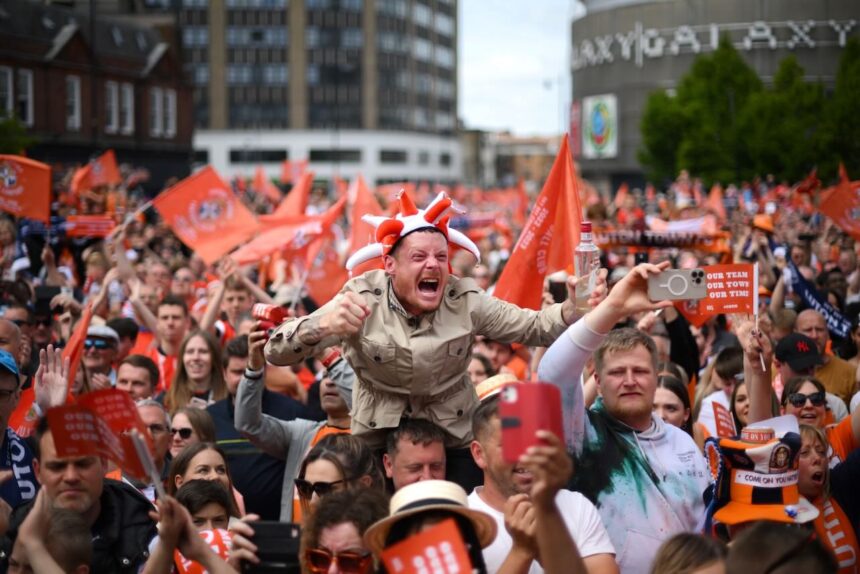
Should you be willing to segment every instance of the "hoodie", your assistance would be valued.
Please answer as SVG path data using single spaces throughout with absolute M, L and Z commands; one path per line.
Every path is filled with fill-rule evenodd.
M 580 320 L 550 347 L 541 362 L 538 373 L 540 380 L 555 384 L 561 389 L 564 418 L 565 441 L 575 460 L 575 472 L 570 488 L 582 493 L 595 504 L 617 553 L 616 559 L 623 573 L 647 573 L 662 542 L 676 533 L 700 529 L 704 518 L 705 507 L 702 496 L 710 481 L 705 461 L 691 437 L 682 430 L 664 423 L 659 417 L 652 415 L 651 427 L 644 431 L 636 431 L 611 415 L 600 399 L 586 412 L 580 379 L 586 361 L 603 340 L 603 336 L 593 332 Z

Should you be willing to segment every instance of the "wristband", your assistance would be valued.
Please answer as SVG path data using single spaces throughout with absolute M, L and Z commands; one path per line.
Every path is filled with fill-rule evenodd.
M 331 367 L 335 363 L 342 358 L 342 354 L 339 349 L 335 348 L 328 353 L 321 361 L 322 365 L 327 369 Z
M 251 369 L 246 367 L 244 374 L 244 377 L 251 380 L 257 380 L 262 379 L 265 369 L 265 368 L 255 371 Z

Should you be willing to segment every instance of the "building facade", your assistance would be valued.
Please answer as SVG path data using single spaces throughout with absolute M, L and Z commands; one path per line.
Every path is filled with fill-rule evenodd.
M 573 85 L 571 116 L 572 149 L 584 176 L 613 190 L 623 181 L 638 182 L 644 177 L 636 155 L 641 146 L 639 122 L 649 94 L 656 90 L 673 90 L 697 55 L 714 51 L 721 37 L 726 36 L 767 85 L 771 81 L 781 60 L 789 54 L 795 55 L 810 81 L 819 81 L 832 90 L 841 51 L 848 38 L 860 35 L 860 9 L 856 0 L 783 0 L 776 2 L 765 0 L 585 0 L 586 15 L 572 23 L 571 61 Z
M 184 85 L 181 61 L 157 33 L 146 27 L 106 18 L 89 19 L 87 15 L 61 6 L 40 4 L 31 0 L 1 0 L 0 5 L 0 108 L 0 116 L 19 118 L 37 143 L 27 151 L 30 157 L 53 164 L 72 165 L 84 162 L 107 149 L 114 149 L 119 161 L 147 167 L 151 173 L 151 186 L 156 187 L 168 177 L 188 174 L 192 148 L 191 91 Z
M 260 157 L 262 166 L 274 177 L 280 171 L 280 159 L 309 160 L 309 167 L 322 179 L 363 174 L 371 184 L 404 178 L 449 181 L 460 177 L 460 152 L 455 133 L 457 114 L 457 2 L 450 0 L 183 0 L 180 22 L 183 54 L 187 73 L 193 85 L 195 133 L 194 145 L 198 161 L 208 161 L 224 175 L 248 174 L 254 166 L 238 158 Z

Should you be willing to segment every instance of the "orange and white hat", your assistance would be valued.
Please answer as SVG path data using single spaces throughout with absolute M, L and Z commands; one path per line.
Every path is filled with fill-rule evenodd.
M 490 377 L 475 386 L 476 393 L 480 402 L 483 402 L 488 399 L 499 394 L 504 387 L 509 384 L 518 382 L 517 376 L 509 373 L 502 373 Z
M 400 202 L 400 212 L 393 217 L 363 215 L 362 220 L 374 226 L 376 242 L 364 246 L 350 256 L 346 263 L 346 268 L 351 272 L 361 264 L 388 254 L 399 240 L 417 230 L 434 228 L 441 232 L 449 243 L 452 243 L 470 252 L 480 261 L 480 251 L 470 239 L 457 230 L 448 228 L 449 211 L 459 212 L 453 207 L 453 202 L 445 192 L 440 192 L 434 200 L 423 210 L 418 209 L 404 190 L 397 195 Z
M 818 510 L 798 493 L 798 455 L 801 445 L 800 434 L 789 432 L 777 440 L 773 428 L 744 428 L 740 439 L 710 438 L 705 442 L 705 452 L 714 480 L 714 497 L 707 512 L 715 522 L 731 525 L 760 520 L 799 524 L 814 520 L 819 514 Z

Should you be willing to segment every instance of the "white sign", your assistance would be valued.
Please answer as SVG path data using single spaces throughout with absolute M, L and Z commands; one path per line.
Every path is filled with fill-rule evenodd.
M 794 50 L 799 48 L 814 49 L 820 47 L 845 47 L 849 33 L 857 26 L 857 21 L 852 19 L 841 21 L 797 21 L 705 24 L 692 26 L 684 25 L 673 28 L 645 28 L 641 22 L 636 22 L 633 29 L 627 32 L 594 37 L 575 44 L 572 48 L 571 62 L 573 70 L 620 61 L 632 61 L 641 68 L 646 60 L 682 54 L 696 54 L 717 50 L 721 35 L 728 35 L 736 50 L 747 51 L 758 49 L 783 49 Z
M 618 156 L 618 130 L 617 99 L 614 93 L 583 98 L 582 103 L 582 154 L 585 159 L 614 158 Z

